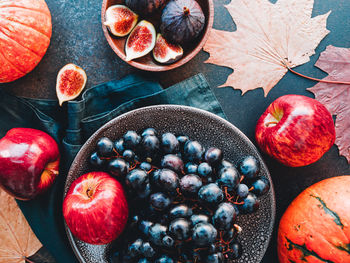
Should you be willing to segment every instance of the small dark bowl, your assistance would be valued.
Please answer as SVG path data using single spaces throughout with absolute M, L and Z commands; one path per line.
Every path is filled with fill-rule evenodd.
M 173 105 L 162 105 L 142 108 L 126 113 L 110 121 L 93 134 L 83 146 L 77 155 L 71 167 L 66 180 L 64 192 L 64 197 L 70 186 L 75 179 L 88 172 L 92 171 L 89 161 L 89 156 L 94 150 L 97 142 L 99 138 L 106 136 L 113 140 L 119 138 L 128 130 L 134 130 L 139 132 L 148 127 L 154 127 L 159 133 L 170 132 L 188 135 L 192 140 L 197 140 L 203 144 L 205 148 L 212 146 L 218 147 L 223 150 L 225 158 L 233 163 L 237 163 L 242 156 L 249 155 L 255 156 L 261 163 L 261 169 L 260 174 L 267 177 L 270 180 L 271 186 L 269 193 L 260 198 L 260 209 L 255 213 L 251 215 L 239 215 L 237 223 L 244 229 L 238 238 L 243 247 L 243 254 L 241 258 L 237 260 L 232 260 L 232 263 L 257 263 L 261 261 L 268 246 L 271 234 L 273 229 L 275 217 L 275 201 L 273 185 L 267 168 L 256 148 L 242 132 L 229 122 L 209 112 L 190 107 Z M 74 237 L 66 225 L 65 226 L 67 234 L 72 247 L 76 255 L 80 262 L 89 263 L 106 263 L 111 262 L 111 255 L 113 243 L 105 245 L 91 245 L 83 242 Z
M 201 7 L 206 18 L 206 22 L 203 31 L 199 37 L 194 41 L 188 45 L 183 46 L 184 54 L 182 58 L 176 62 L 168 65 L 164 64 L 157 63 L 153 58 L 151 52 L 145 56 L 131 61 L 127 61 L 128 64 L 137 68 L 148 71 L 165 71 L 173 69 L 179 67 L 183 65 L 189 61 L 201 50 L 208 38 L 210 30 L 213 24 L 214 10 L 213 0 L 197 0 L 197 1 Z M 102 8 L 101 12 L 102 26 L 105 36 L 110 46 L 113 50 L 124 62 L 126 57 L 125 52 L 125 44 L 127 37 L 116 37 L 111 34 L 108 29 L 103 23 L 106 21 L 105 14 L 106 11 L 110 6 L 118 4 L 124 4 L 124 0 L 103 0 Z M 155 27 L 157 32 L 159 32 L 159 19 L 155 19 L 145 18 L 153 23 Z

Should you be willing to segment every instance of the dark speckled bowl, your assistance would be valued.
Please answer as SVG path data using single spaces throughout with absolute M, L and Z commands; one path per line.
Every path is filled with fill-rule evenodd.
M 205 147 L 214 146 L 221 148 L 223 150 L 225 158 L 236 164 L 243 155 L 252 155 L 259 159 L 261 163 L 261 175 L 266 176 L 272 182 L 268 170 L 256 148 L 243 133 L 230 123 L 223 119 L 215 115 L 208 112 L 190 107 L 171 105 L 163 105 L 143 108 L 129 112 L 118 117 L 107 123 L 91 136 L 78 153 L 70 169 L 65 186 L 65 195 L 73 181 L 85 173 L 92 170 L 88 163 L 89 156 L 94 150 L 97 140 L 105 135 L 113 140 L 121 137 L 128 130 L 140 131 L 148 127 L 153 127 L 161 133 L 166 132 L 172 132 L 176 134 L 186 134 L 192 139 L 200 141 Z M 242 258 L 231 262 L 252 263 L 260 262 L 267 248 L 273 228 L 275 216 L 275 207 L 274 190 L 272 186 L 270 192 L 266 195 L 260 198 L 261 204 L 259 211 L 252 215 L 240 215 L 238 218 L 238 223 L 243 229 L 239 239 L 243 246 L 244 252 Z M 98 263 L 110 262 L 109 253 L 112 244 L 102 245 L 90 245 L 74 238 L 66 225 L 66 230 L 70 242 L 76 255 L 80 262 L 93 263 L 100 262 Z

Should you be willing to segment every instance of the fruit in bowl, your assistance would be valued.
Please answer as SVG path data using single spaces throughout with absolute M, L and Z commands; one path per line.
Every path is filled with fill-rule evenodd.
M 203 12 L 199 4 L 194 0 L 171 0 L 166 6 L 163 11 L 161 19 L 161 24 L 160 29 L 163 36 L 170 42 L 176 44 L 185 44 L 197 38 L 202 31 L 204 27 L 205 23 L 205 17 Z
M 145 20 L 141 20 L 135 27 L 132 31 L 127 39 L 125 46 L 125 50 L 126 56 L 125 60 L 128 61 L 141 57 L 151 52 L 155 46 L 156 38 L 156 32 L 154 26 L 149 22 Z
M 90 155 L 90 169 L 104 174 L 109 173 L 124 186 L 130 212 L 129 221 L 123 233 L 116 241 L 118 262 L 212 262 L 223 262 L 241 257 L 243 249 L 238 238 L 242 229 L 236 224 L 239 214 L 249 214 L 257 211 L 260 203 L 260 197 L 268 192 L 270 187 L 269 180 L 260 174 L 260 161 L 254 156 L 244 156 L 235 164 L 224 159 L 223 150 L 210 146 L 207 151 L 200 142 L 193 140 L 186 135 L 167 132 L 160 134 L 153 128 L 148 128 L 138 132 L 130 130 L 114 141 L 105 136 L 98 140 L 93 151 Z M 100 200 L 86 210 L 70 201 L 74 194 L 86 200 L 90 190 L 82 186 L 89 173 L 75 180 L 69 190 L 64 201 L 64 213 L 68 227 L 76 237 L 84 241 L 89 240 L 75 230 L 87 228 L 79 222 L 97 218 L 94 211 L 98 209 L 98 213 L 106 213 L 101 207 L 108 203 L 111 213 L 117 213 L 115 203 Z M 88 224 L 101 226 L 108 225 L 119 221 L 108 215 L 102 220 Z M 66 212 L 67 208 L 76 207 L 77 212 L 70 215 Z M 99 232 L 91 227 L 91 233 L 98 233 L 96 237 L 110 231 Z M 112 196 L 101 189 L 95 192 L 105 196 Z M 68 223 L 71 217 L 78 223 Z M 124 200 L 117 201 L 123 205 Z M 90 198 L 94 199 L 93 193 Z
M 82 147 L 71 166 L 65 185 L 65 195 L 73 182 L 83 174 L 93 171 L 102 171 L 110 174 L 123 185 L 128 203 L 129 211 L 129 220 L 122 234 L 112 242 L 104 246 L 91 246 L 75 237 L 66 225 L 67 234 L 73 249 L 78 256 L 86 261 L 106 263 L 111 262 L 159 262 L 175 260 L 181 256 L 172 248 L 174 240 L 179 249 L 187 254 L 187 262 L 217 260 L 232 261 L 221 256 L 215 245 L 206 246 L 208 254 L 198 251 L 202 260 L 198 260 L 198 253 L 190 254 L 195 249 L 193 243 L 193 226 L 203 222 L 204 226 L 196 229 L 196 237 L 202 229 L 214 235 L 216 230 L 218 240 L 222 231 L 228 232 L 223 238 L 231 251 L 221 251 L 232 259 L 240 257 L 236 262 L 260 262 L 268 246 L 274 223 L 274 193 L 270 176 L 266 166 L 254 145 L 236 128 L 232 124 L 209 112 L 190 107 L 175 105 L 161 105 L 142 108 L 121 115 L 100 128 Z M 227 221 L 220 217 L 224 212 L 236 218 Z M 182 235 L 180 229 L 186 230 L 183 237 L 189 235 L 190 239 L 180 240 Z M 132 258 L 128 258 L 129 248 L 138 255 Z M 212 217 L 218 209 L 215 224 Z M 224 225 L 230 226 L 233 222 L 233 228 L 225 229 Z M 224 188 L 231 195 L 230 202 Z M 211 190 L 217 198 L 210 197 Z M 200 189 L 205 186 L 201 191 L 201 199 L 198 194 Z M 237 183 L 239 177 L 237 188 L 231 187 Z M 223 200 L 216 204 L 221 198 L 223 192 Z M 211 238 L 204 242 L 211 242 Z
M 334 143 L 335 139 L 335 129 L 332 117 L 326 107 L 316 100 L 305 96 L 297 95 L 285 95 L 273 101 L 259 119 L 256 127 L 256 131 L 255 135 L 257 143 L 262 150 L 280 162 L 288 166 L 295 167 L 305 166 L 315 162 L 321 158 L 325 152 L 329 150 Z
M 168 1 L 160 0 L 129 0 L 125 2 L 126 6 L 124 6 L 122 1 L 113 1 L 104 0 L 102 8 L 102 22 L 108 29 L 104 28 L 105 35 L 113 50 L 124 60 L 130 64 L 138 68 L 151 71 L 162 71 L 177 67 L 187 62 L 199 52 L 207 39 L 209 30 L 212 26 L 213 18 L 211 14 L 213 11 L 213 5 L 212 0 L 179 0 L 172 0 Z M 155 46 L 148 36 L 149 32 L 145 35 L 142 31 L 130 38 L 132 31 L 127 39 L 122 36 L 127 36 L 126 30 L 117 30 L 113 27 L 121 28 L 128 27 L 135 20 L 127 18 L 132 17 L 137 18 L 139 15 L 141 20 L 147 20 L 154 28 L 154 37 L 159 36 Z M 129 16 L 124 14 L 130 12 L 134 14 Z M 119 31 L 125 32 L 125 34 L 119 34 Z M 130 46 L 130 42 L 136 43 Z M 113 35 L 118 37 L 111 37 Z
M 105 172 L 91 172 L 81 176 L 72 183 L 63 203 L 63 213 L 66 223 L 73 234 L 81 240 L 90 244 L 100 245 L 109 243 L 119 236 L 125 227 L 128 217 L 128 206 L 123 189 L 120 183 Z
M 9 193 L 18 199 L 26 200 L 31 199 L 44 192 L 52 185 L 56 177 L 59 173 L 59 169 L 60 155 L 58 146 L 55 140 L 43 131 L 27 128 L 13 128 L 7 132 L 5 136 L 0 141 L 0 185 Z
M 163 64 L 170 64 L 175 62 L 179 60 L 183 55 L 183 50 L 181 46 L 179 45 L 175 45 L 170 43 L 160 34 L 158 34 L 156 40 L 155 46 L 153 50 L 153 56 L 156 61 Z
M 129 8 L 142 15 L 145 16 L 151 15 L 155 13 L 160 11 L 164 6 L 167 1 L 168 0 L 126 0 L 125 3 Z
M 127 7 L 123 5 L 114 5 L 110 7 L 109 7 L 106 12 L 106 20 L 103 24 L 108 27 L 110 31 L 114 36 L 121 37 L 128 35 L 132 30 L 135 26 L 138 20 L 138 15 L 131 10 Z

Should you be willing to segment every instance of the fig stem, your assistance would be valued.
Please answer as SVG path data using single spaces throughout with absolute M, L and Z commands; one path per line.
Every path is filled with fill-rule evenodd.
M 184 15 L 186 15 L 186 16 L 190 14 L 190 12 L 189 8 L 185 6 L 183 9 Z
M 320 82 L 324 83 L 333 84 L 337 84 L 350 85 L 350 82 L 343 81 L 339 81 L 327 80 L 315 78 L 307 76 L 295 71 L 288 66 L 286 64 L 287 69 L 293 73 L 304 78 L 311 80 Z

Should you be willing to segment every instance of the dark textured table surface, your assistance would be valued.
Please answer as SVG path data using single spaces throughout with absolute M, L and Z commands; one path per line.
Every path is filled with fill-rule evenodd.
M 49 49 L 43 60 L 35 70 L 18 81 L 0 86 L 19 96 L 41 98 L 56 98 L 55 91 L 56 74 L 62 66 L 71 62 L 81 66 L 86 70 L 88 77 L 88 87 L 114 79 L 118 79 L 132 72 L 136 72 L 153 77 L 166 87 L 200 72 L 204 73 L 227 115 L 228 119 L 248 136 L 254 142 L 254 128 L 259 117 L 269 104 L 277 98 L 285 94 L 300 94 L 312 97 L 311 93 L 307 92 L 305 88 L 312 87 L 315 83 L 288 73 L 272 90 L 265 99 L 262 89 L 251 91 L 242 96 L 240 91 L 228 87 L 219 89 L 215 87 L 224 83 L 231 69 L 203 63 L 209 55 L 202 51 L 191 61 L 182 67 L 169 72 L 161 73 L 142 72 L 132 68 L 117 57 L 109 47 L 101 29 L 100 12 L 102 0 L 46 0 L 52 13 L 53 25 L 53 35 Z M 345 157 L 339 157 L 337 147 L 333 146 L 318 162 L 309 166 L 300 168 L 288 168 L 265 156 L 264 156 L 271 173 L 275 187 L 277 206 L 277 213 L 275 231 L 268 250 L 262 263 L 277 263 L 276 242 L 276 232 L 280 218 L 291 201 L 305 188 L 325 178 L 346 174 L 350 174 L 350 169 Z M 310 62 L 297 68 L 300 72 L 320 78 L 324 78 L 325 74 L 313 66 L 321 52 L 329 45 L 344 47 L 350 47 L 350 0 L 344 0 L 333 1 L 327 0 L 315 0 L 313 15 L 323 14 L 331 10 L 327 27 L 331 32 L 320 44 Z M 223 4 L 229 4 L 229 0 L 215 0 L 215 7 L 214 28 L 231 31 L 235 30 L 235 26 Z

